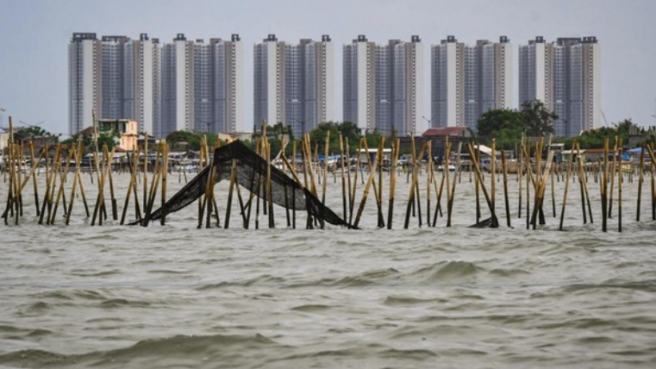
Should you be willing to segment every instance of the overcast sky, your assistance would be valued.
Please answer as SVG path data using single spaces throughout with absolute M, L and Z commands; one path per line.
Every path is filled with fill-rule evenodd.
M 141 32 L 168 42 L 178 33 L 185 33 L 188 39 L 228 38 L 232 33 L 239 33 L 245 45 L 246 73 L 246 118 L 252 120 L 252 46 L 273 32 L 281 41 L 296 42 L 301 38 L 319 39 L 322 34 L 330 34 L 335 45 L 337 117 L 341 117 L 341 46 L 362 33 L 371 41 L 383 43 L 390 39 L 409 40 L 410 35 L 419 35 L 424 43 L 426 58 L 431 46 L 449 35 L 455 35 L 460 42 L 473 43 L 478 39 L 498 40 L 499 35 L 508 35 L 514 47 L 516 69 L 517 46 L 540 34 L 550 42 L 559 37 L 597 36 L 602 49 L 602 111 L 610 124 L 629 117 L 642 126 L 655 125 L 656 99 L 656 1 L 652 0 L 459 0 L 449 1 L 427 0 L 336 0 L 324 1 L 302 0 L 225 1 L 109 0 L 0 0 L 0 105 L 6 112 L 0 112 L 1 126 L 6 126 L 8 116 L 33 124 L 42 121 L 45 129 L 57 133 L 67 133 L 68 122 L 67 47 L 73 32 L 94 32 L 100 35 L 126 35 L 136 39 Z M 427 80 L 424 115 L 430 115 L 430 93 Z M 424 78 L 430 78 L 428 58 Z M 515 71 L 515 102 L 517 98 L 517 75 Z

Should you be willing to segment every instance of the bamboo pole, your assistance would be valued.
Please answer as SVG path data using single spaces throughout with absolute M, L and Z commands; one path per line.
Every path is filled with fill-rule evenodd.
M 570 154 L 568 162 L 564 193 L 560 219 L 559 230 L 563 231 L 564 218 L 567 200 L 567 196 L 569 187 L 573 161 L 574 152 L 573 149 L 576 144 L 576 140 L 570 149 Z M 585 216 L 585 210 L 584 213 Z
M 124 203 L 123 209 L 120 222 L 120 225 L 123 225 L 125 221 L 129 204 L 129 202 L 136 179 L 136 175 L 137 167 L 139 162 L 138 159 L 139 155 L 138 151 L 133 148 L 132 155 L 132 164 L 130 170 L 131 174 Z M 138 193 L 135 190 L 134 194 L 135 198 L 138 202 Z M 139 218 L 139 214 L 137 214 L 137 218 Z
M 520 148 L 520 152 L 517 156 L 518 163 L 517 165 L 518 169 L 517 178 L 519 186 L 518 193 L 518 218 L 522 219 L 521 218 L 522 214 L 522 185 L 523 179 L 524 163 L 522 159 L 524 155 L 523 156 L 524 150 L 524 134 L 522 133 Z
M 456 164 L 456 173 L 454 173 L 454 177 L 452 183 L 451 194 L 451 198 L 447 205 L 447 209 L 448 213 L 447 218 L 450 226 L 450 220 L 452 216 L 453 206 L 455 198 L 455 193 L 458 174 L 460 173 L 460 161 L 461 155 L 460 155 L 462 147 L 462 142 L 458 142 L 458 152 Z
M 60 184 L 59 188 L 52 213 L 46 224 L 54 224 L 59 203 L 64 193 L 67 177 L 69 170 L 70 162 L 72 159 L 72 155 L 75 153 L 74 150 L 69 150 L 66 164 L 64 173 L 60 173 Z M 66 206 L 64 203 L 64 208 Z
M 392 229 L 393 218 L 394 198 L 394 194 L 396 182 L 396 168 L 399 156 L 400 150 L 400 139 L 397 138 L 391 147 L 393 148 L 392 159 L 390 175 L 390 192 L 389 199 L 388 214 L 387 229 Z
M 622 233 L 622 181 L 623 183 L 622 174 L 622 153 L 621 155 L 622 147 L 622 140 L 620 137 L 618 145 L 620 152 L 618 160 L 619 164 L 618 169 L 619 170 L 618 177 L 618 210 L 617 208 L 618 214 L 618 232 Z
M 40 162 L 43 155 L 43 151 L 35 163 L 35 150 L 34 145 L 32 141 L 30 141 L 30 150 L 32 161 L 32 165 L 31 176 L 33 184 L 34 199 L 35 203 L 36 211 L 36 215 L 39 216 L 39 206 L 38 187 L 35 170 L 38 166 Z
M 342 197 L 343 217 L 345 221 L 347 221 L 348 211 L 348 205 L 346 193 L 346 183 L 345 172 L 344 149 L 344 142 L 342 134 L 340 132 L 339 137 L 340 153 L 341 175 L 342 193 Z
M 602 232 L 607 232 L 608 206 L 608 200 L 607 195 L 608 187 L 608 159 L 609 143 L 609 139 L 605 137 L 604 144 L 604 148 L 603 152 L 604 156 L 603 161 L 603 169 L 604 171 L 602 177 L 601 176 L 602 183 L 600 187 L 601 193 L 602 215 Z
M 349 214 L 349 224 L 352 224 L 353 213 L 355 202 L 355 198 L 357 186 L 357 181 L 358 169 L 360 166 L 360 154 L 362 149 L 363 141 L 365 139 L 360 139 L 356 156 L 356 166 L 352 186 L 352 190 L 350 195 Z M 347 142 L 348 144 L 348 139 Z
M 637 223 L 640 221 L 641 201 L 642 190 L 644 179 L 644 162 L 645 142 L 643 141 L 641 145 L 641 151 L 639 165 L 638 191 L 637 196 L 637 202 L 636 209 L 637 207 L 636 218 Z
M 609 195 L 608 214 L 608 218 L 612 220 L 613 203 L 614 197 L 615 173 L 617 169 L 617 163 L 618 141 L 618 136 L 615 136 L 614 140 L 613 153 L 613 159 L 611 164 L 610 173 L 610 188 Z
M 502 152 L 501 158 L 501 162 L 503 174 L 504 198 L 506 217 L 508 227 L 512 227 L 511 224 L 510 207 L 509 202 L 508 189 L 507 166 L 506 164 L 505 153 Z
M 415 190 L 414 192 L 417 167 L 416 158 L 416 145 L 414 137 L 411 137 L 411 143 L 412 165 L 412 182 L 410 186 L 410 191 L 408 199 L 404 224 L 404 229 L 408 229 L 409 225 L 410 213 L 411 207 L 414 201 Z
M 491 213 L 491 227 L 496 228 L 498 227 L 498 220 L 494 211 L 494 208 L 491 203 L 490 198 L 485 185 L 481 177 L 481 172 L 478 164 L 475 160 L 474 165 L 475 174 L 478 178 L 482 192 L 483 192 L 486 202 Z M 470 155 L 470 157 L 474 157 L 474 149 L 472 144 L 468 144 L 468 148 Z
M 491 164 L 490 167 L 491 171 L 490 176 L 491 184 L 490 188 L 491 188 L 490 194 L 492 207 L 496 210 L 496 183 L 495 179 L 496 175 L 496 140 L 497 139 L 493 138 L 491 144 L 492 145 L 491 150 L 491 156 L 490 160 Z
M 367 197 L 375 177 L 375 171 L 378 165 L 378 155 L 383 151 L 380 149 L 377 154 L 373 166 L 373 170 L 369 174 L 360 204 L 357 213 L 354 225 L 355 228 L 357 228 L 359 224 L 366 203 Z M 381 140 L 378 147 L 381 147 L 383 140 Z
M 445 161 L 444 168 L 446 188 L 447 213 L 447 222 L 446 227 L 451 227 L 451 215 L 448 211 L 449 205 L 451 202 L 453 194 L 451 193 L 449 176 L 450 178 L 450 164 L 451 148 L 451 144 L 449 140 L 449 136 L 447 134 L 445 144 Z
M 226 213 L 224 226 L 225 230 L 229 228 L 230 216 L 232 204 L 233 192 L 236 181 L 237 180 L 236 175 L 236 161 L 234 158 L 232 161 L 228 197 L 226 208 Z
M 168 159 L 169 151 L 169 147 L 166 141 L 162 142 L 163 152 L 163 168 L 161 188 L 162 188 L 161 199 L 162 217 L 161 215 L 160 224 L 165 226 L 166 218 L 166 212 L 164 211 L 164 207 L 166 203 L 167 199 L 166 195 L 167 189 L 167 176 L 169 168 L 169 163 Z

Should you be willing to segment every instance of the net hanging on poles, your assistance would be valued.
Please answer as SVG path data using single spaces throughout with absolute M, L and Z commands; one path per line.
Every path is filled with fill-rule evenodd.
M 236 159 L 237 174 L 236 183 L 259 197 L 266 198 L 267 161 L 247 147 L 240 141 L 236 141 L 215 150 L 212 165 L 205 168 L 165 203 L 163 207 L 153 212 L 148 220 L 158 220 L 165 214 L 170 214 L 178 211 L 191 204 L 205 193 L 206 185 L 213 167 L 216 167 L 215 176 L 215 184 L 223 180 L 230 180 L 232 160 Z M 311 216 L 334 225 L 353 227 L 342 219 L 309 191 L 272 164 L 270 168 L 271 178 L 271 198 L 272 202 L 285 208 L 308 212 Z

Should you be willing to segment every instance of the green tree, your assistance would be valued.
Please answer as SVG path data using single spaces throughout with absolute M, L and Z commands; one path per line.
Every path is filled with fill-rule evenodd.
M 337 154 L 340 152 L 339 139 L 339 134 L 342 134 L 344 141 L 344 145 L 346 145 L 346 138 L 348 138 L 350 152 L 354 154 L 357 150 L 358 143 L 361 136 L 359 128 L 354 124 L 350 122 L 336 123 L 338 122 L 326 122 L 320 124 L 310 132 L 310 138 L 313 144 L 318 144 L 320 153 L 325 153 L 325 140 L 327 132 L 330 132 L 329 145 L 329 152 L 332 154 Z M 347 150 L 345 146 L 343 150 Z M 377 140 L 375 144 L 377 145 Z M 379 137 L 380 135 L 375 136 Z
M 379 143 L 382 136 L 375 128 L 373 132 L 366 132 L 366 139 L 367 145 L 369 149 L 374 149 L 378 148 Z
M 520 111 L 524 118 L 528 136 L 543 136 L 554 132 L 553 124 L 556 119 L 558 119 L 558 116 L 552 112 L 548 110 L 540 100 L 535 100 L 533 101 L 527 101 L 522 104 Z
M 175 131 L 166 136 L 166 140 L 171 147 L 175 150 L 179 150 L 185 148 L 192 150 L 200 150 L 200 143 L 201 139 L 199 135 L 192 132 L 181 130 L 183 131 Z
M 516 142 L 519 142 L 526 127 L 524 116 L 518 111 L 507 109 L 493 109 L 486 112 L 481 116 L 477 123 L 478 134 L 484 137 L 496 139 L 496 146 L 500 149 L 513 149 Z
M 29 126 L 25 127 L 18 127 L 14 128 L 14 142 L 22 142 L 29 141 L 34 138 L 39 137 L 56 137 L 55 135 L 38 126 Z

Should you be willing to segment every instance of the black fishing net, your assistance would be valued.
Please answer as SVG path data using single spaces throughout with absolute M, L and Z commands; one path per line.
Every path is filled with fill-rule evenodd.
M 236 181 L 238 185 L 261 198 L 268 199 L 266 182 L 267 176 L 267 168 L 270 167 L 271 183 L 271 199 L 273 203 L 286 208 L 307 212 L 318 221 L 324 221 L 334 225 L 341 225 L 353 228 L 325 205 L 308 190 L 273 165 L 268 165 L 266 161 L 238 140 L 215 150 L 212 165 L 205 168 L 193 179 L 189 182 L 177 193 L 168 200 L 163 207 L 153 212 L 148 220 L 160 219 L 164 214 L 174 213 L 187 206 L 205 194 L 208 179 L 214 167 L 215 183 L 225 180 L 230 181 L 233 159 L 236 167 Z

